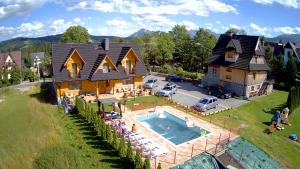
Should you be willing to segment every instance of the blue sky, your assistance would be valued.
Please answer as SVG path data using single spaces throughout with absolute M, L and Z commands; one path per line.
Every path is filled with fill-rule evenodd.
M 76 25 L 81 25 L 87 28 L 90 34 L 95 35 L 112 35 L 125 37 L 133 33 L 142 28 L 153 30 L 170 31 L 175 24 L 185 25 L 189 29 L 207 28 L 217 33 L 221 33 L 230 28 L 239 28 L 243 29 L 250 35 L 261 35 L 271 37 L 281 34 L 300 34 L 300 0 L 200 0 L 163 0 L 159 1 L 153 0 L 101 0 L 95 1 L 91 0 L 85 1 L 70 0 L 66 1 L 62 0 L 0 0 L 0 41 L 17 37 L 34 37 L 58 34 L 64 32 L 69 26 Z

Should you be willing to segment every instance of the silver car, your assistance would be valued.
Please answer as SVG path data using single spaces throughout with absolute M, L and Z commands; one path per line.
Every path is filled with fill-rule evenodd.
M 176 84 L 169 84 L 167 85 L 157 92 L 158 95 L 167 97 L 171 96 L 171 95 L 176 93 L 177 88 Z
M 197 110 L 203 112 L 210 109 L 216 108 L 218 104 L 218 100 L 217 97 L 206 97 L 202 99 L 194 106 L 193 107 Z
M 156 79 L 149 79 L 148 81 L 144 83 L 144 88 L 148 89 L 152 89 L 158 86 L 158 80 Z

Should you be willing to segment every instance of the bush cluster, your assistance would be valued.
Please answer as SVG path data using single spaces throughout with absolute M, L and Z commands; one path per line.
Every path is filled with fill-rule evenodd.
M 89 123 L 93 124 L 93 125 L 99 136 L 101 136 L 107 143 L 108 144 L 117 151 L 118 151 L 119 155 L 122 159 L 123 163 L 124 161 L 125 168 L 137 168 L 135 169 L 149 168 L 150 163 L 146 157 L 145 162 L 143 162 L 142 158 L 140 153 L 138 151 L 137 153 L 133 150 L 131 142 L 129 140 L 126 145 L 126 143 L 122 135 L 118 135 L 118 134 L 114 128 L 111 128 L 111 126 L 105 123 L 104 119 L 101 118 L 97 112 L 92 109 L 87 103 L 82 100 L 78 98 L 76 98 L 75 103 L 75 112 L 77 112 L 81 114 Z
M 180 67 L 177 67 L 169 65 L 166 64 L 161 67 L 156 69 L 156 71 L 161 72 L 159 73 L 171 74 L 175 74 L 184 78 L 195 80 L 199 80 L 201 79 L 203 74 L 201 73 L 193 72 L 189 72 L 182 69 L 184 68 Z

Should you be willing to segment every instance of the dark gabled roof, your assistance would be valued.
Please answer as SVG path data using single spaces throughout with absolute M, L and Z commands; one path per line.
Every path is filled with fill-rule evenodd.
M 296 51 L 295 51 L 298 61 L 299 64 L 300 62 L 300 47 L 296 48 Z
M 242 53 L 242 50 L 241 45 L 239 41 L 240 40 L 232 39 L 231 39 L 227 45 L 226 48 L 234 48 L 235 49 L 237 53 Z
M 52 44 L 52 57 L 53 73 L 53 77 L 56 82 L 68 81 L 75 80 L 69 78 L 68 72 L 64 66 L 65 61 L 73 50 L 76 49 L 79 53 L 82 58 L 86 63 L 84 64 L 82 69 L 80 72 L 80 76 L 77 80 L 90 80 L 94 81 L 99 80 L 122 79 L 126 78 L 127 76 L 123 67 L 117 64 L 120 59 L 126 55 L 124 53 L 128 47 L 133 49 L 136 53 L 139 60 L 136 65 L 134 75 L 145 75 L 148 73 L 145 67 L 143 60 L 141 59 L 141 55 L 137 44 L 133 43 L 115 42 L 109 42 L 109 50 L 105 51 L 102 43 L 92 44 Z M 109 73 L 104 73 L 100 70 L 95 71 L 104 58 L 106 56 L 110 57 L 109 58 L 117 68 L 117 71 L 111 69 Z
M 4 65 L 6 60 L 8 56 L 11 56 L 11 58 L 13 61 L 17 66 L 17 67 L 21 68 L 21 51 L 14 51 L 10 52 L 0 53 L 0 68 Z
M 268 70 L 270 69 L 267 63 L 258 65 L 254 64 L 250 64 L 251 59 L 256 55 L 264 56 L 264 50 L 260 47 L 258 47 L 257 51 L 256 48 L 257 44 L 260 39 L 259 36 L 237 35 L 230 36 L 225 34 L 221 34 L 213 50 L 212 55 L 208 58 L 207 63 L 209 64 L 216 65 L 220 65 L 235 68 L 249 70 Z M 227 48 L 228 44 L 233 44 L 236 48 L 240 46 L 242 52 L 239 55 L 239 57 L 236 62 L 231 62 L 225 61 L 225 51 Z M 239 46 L 237 45 L 238 43 L 236 42 L 239 42 Z
M 287 48 L 292 48 L 292 49 L 294 52 L 297 60 L 300 64 L 300 47 L 296 46 L 297 45 L 291 42 L 287 42 L 286 46 L 284 47 Z

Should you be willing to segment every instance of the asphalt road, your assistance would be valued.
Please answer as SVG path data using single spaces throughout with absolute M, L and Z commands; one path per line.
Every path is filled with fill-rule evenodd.
M 174 82 L 177 86 L 177 90 L 176 94 L 172 95 L 172 99 L 181 104 L 188 106 L 192 106 L 196 104 L 200 99 L 204 97 L 208 94 L 207 90 L 194 85 L 188 82 Z M 244 103 L 248 101 L 244 100 L 241 100 L 233 98 L 229 98 L 231 99 L 218 99 L 219 101 L 217 108 L 209 110 L 206 112 L 208 113 L 232 107 L 236 107 L 239 106 Z M 153 75 L 150 75 L 143 79 L 145 83 L 149 78 L 154 78 L 158 79 L 158 87 L 154 88 L 154 91 L 157 91 L 161 89 L 167 82 L 164 77 L 157 76 Z

